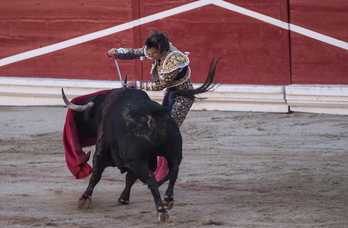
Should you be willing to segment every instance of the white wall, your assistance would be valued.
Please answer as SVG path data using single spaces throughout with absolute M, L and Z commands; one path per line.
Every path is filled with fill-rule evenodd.
M 220 85 L 213 91 L 200 95 L 208 99 L 199 100 L 193 105 L 192 110 L 210 110 L 233 111 L 274 112 L 286 113 L 290 111 L 348 115 L 348 85 L 297 85 L 279 86 L 257 85 Z M 0 77 L 0 106 L 51 106 L 64 105 L 61 95 L 61 88 L 63 88 L 69 99 L 82 95 L 102 90 L 113 88 L 121 88 L 120 81 L 105 81 L 81 80 L 30 78 Z M 162 92 L 148 92 L 149 96 L 156 101 L 161 102 L 164 93 Z M 196 89 L 200 84 L 195 84 Z

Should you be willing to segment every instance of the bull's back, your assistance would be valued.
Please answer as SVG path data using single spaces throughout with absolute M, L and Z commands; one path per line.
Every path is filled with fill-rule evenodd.
M 174 120 L 171 118 L 169 109 L 151 100 L 145 92 L 139 90 L 127 89 L 120 94 L 110 107 L 104 118 L 104 131 L 106 136 L 109 137 L 109 142 L 112 143 L 112 140 L 117 140 L 117 147 L 122 150 L 124 148 L 137 148 L 144 151 L 149 150 L 155 153 L 157 153 L 167 148 L 169 142 L 177 142 L 177 144 L 181 145 L 181 134 Z

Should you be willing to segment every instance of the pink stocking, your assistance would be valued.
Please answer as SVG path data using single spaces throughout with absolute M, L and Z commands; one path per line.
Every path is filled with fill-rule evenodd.
M 167 176 L 168 172 L 168 167 L 167 162 L 165 158 L 161 156 L 160 155 L 157 159 L 157 167 L 155 173 L 154 171 L 155 177 L 157 182 L 160 181 Z

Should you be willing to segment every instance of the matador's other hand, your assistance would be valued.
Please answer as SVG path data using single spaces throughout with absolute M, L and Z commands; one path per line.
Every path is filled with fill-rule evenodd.
M 128 88 L 136 88 L 136 81 L 128 81 L 125 86 Z

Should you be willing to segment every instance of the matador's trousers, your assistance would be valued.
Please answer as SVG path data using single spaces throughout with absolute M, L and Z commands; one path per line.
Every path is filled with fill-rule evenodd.
M 174 120 L 178 126 L 179 128 L 185 119 L 194 101 L 194 99 L 189 98 L 180 96 L 176 96 L 174 100 L 174 104 L 171 110 L 171 115 Z M 156 171 L 154 172 L 156 179 L 156 181 L 159 181 L 163 179 L 167 175 L 169 170 L 168 169 L 167 162 L 165 158 L 160 156 L 158 158 Z M 168 104 L 168 93 L 169 91 L 167 89 L 167 93 L 163 101 L 162 105 L 167 106 Z

